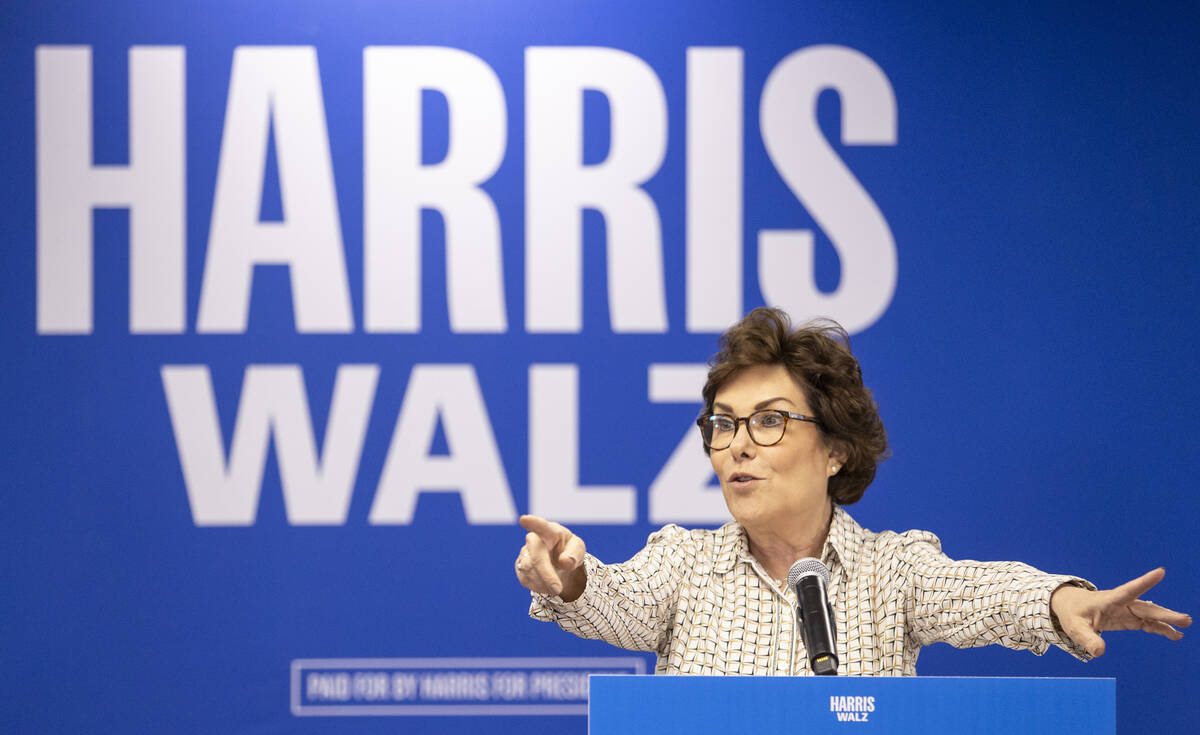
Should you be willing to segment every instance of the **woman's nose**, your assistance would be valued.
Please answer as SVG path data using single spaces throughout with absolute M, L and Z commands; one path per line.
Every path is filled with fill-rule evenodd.
M 750 436 L 748 421 L 740 421 L 735 431 L 735 434 L 729 448 L 732 456 L 753 456 L 757 446 Z

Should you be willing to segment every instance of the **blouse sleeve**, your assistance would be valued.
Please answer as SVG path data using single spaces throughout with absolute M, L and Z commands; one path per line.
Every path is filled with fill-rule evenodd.
M 669 525 L 649 536 L 646 547 L 628 561 L 620 564 L 604 564 L 589 553 L 585 558 L 587 578 L 584 593 L 574 601 L 566 602 L 560 597 L 533 593 L 529 613 L 536 620 L 555 622 L 564 630 L 584 638 L 602 640 L 629 650 L 654 651 L 665 647 L 673 621 L 680 579 L 685 572 L 683 560 L 688 533 L 679 526 Z
M 1073 584 L 1094 590 L 1096 586 L 1078 577 L 1045 573 L 1020 562 L 982 562 L 970 560 L 952 560 L 942 553 L 939 539 L 929 532 L 911 531 L 899 536 L 899 568 L 907 572 L 907 635 L 919 646 L 941 641 L 960 648 L 999 644 L 1009 648 L 1028 650 L 1040 655 L 1054 644 L 1081 660 L 1090 660 L 1091 656 L 1061 631 L 1050 610 L 1050 598 L 1056 589 L 1065 584 Z

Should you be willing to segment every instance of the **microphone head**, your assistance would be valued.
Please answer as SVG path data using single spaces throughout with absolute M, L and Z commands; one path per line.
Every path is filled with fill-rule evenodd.
M 787 581 L 790 586 L 794 587 L 802 577 L 815 574 L 821 578 L 826 588 L 830 587 L 831 575 L 829 571 L 821 561 L 812 557 L 807 557 L 796 561 L 790 568 Z

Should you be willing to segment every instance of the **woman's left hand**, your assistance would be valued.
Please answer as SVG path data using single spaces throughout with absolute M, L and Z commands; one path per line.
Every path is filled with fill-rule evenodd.
M 1051 610 L 1070 639 L 1094 656 L 1101 656 L 1105 650 L 1105 643 L 1099 633 L 1114 630 L 1140 630 L 1161 635 L 1172 640 L 1180 640 L 1184 635 L 1172 626 L 1187 627 L 1193 622 L 1189 615 L 1164 608 L 1149 601 L 1137 599 L 1162 580 L 1166 571 L 1160 567 L 1111 590 L 1090 591 L 1073 585 L 1065 585 L 1054 591 L 1050 602 Z

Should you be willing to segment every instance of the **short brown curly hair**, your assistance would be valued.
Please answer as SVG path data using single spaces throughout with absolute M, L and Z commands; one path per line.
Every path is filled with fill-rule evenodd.
M 878 463 L 888 456 L 887 436 L 871 392 L 864 386 L 858 360 L 851 354 L 847 332 L 834 321 L 822 318 L 793 329 L 789 315 L 777 308 L 758 307 L 720 336 L 718 352 L 709 360 L 710 369 L 703 391 L 705 414 L 711 413 L 716 394 L 722 385 L 742 369 L 762 365 L 783 365 L 801 388 L 826 441 L 847 455 L 843 469 L 829 479 L 828 492 L 834 502 L 845 506 L 857 502 L 874 479 Z

